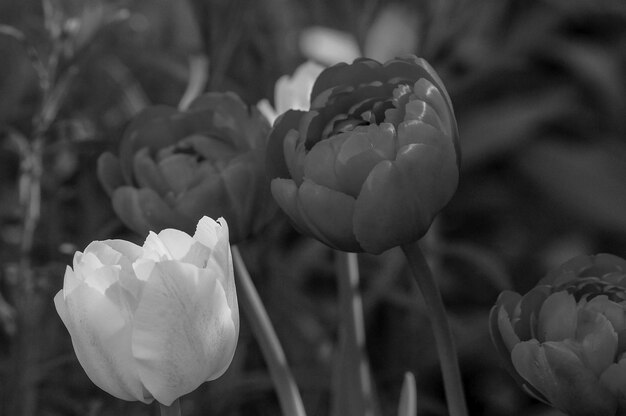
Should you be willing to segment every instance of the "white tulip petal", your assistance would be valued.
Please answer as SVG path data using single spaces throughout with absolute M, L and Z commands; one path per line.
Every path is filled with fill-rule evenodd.
M 220 228 L 225 227 L 228 232 L 228 227 L 225 221 L 221 218 L 219 219 L 220 223 L 219 224 L 210 217 L 204 216 L 198 223 L 193 238 L 206 246 L 210 248 L 214 247 L 218 242 L 220 237 L 219 236 Z
M 84 283 L 93 288 L 99 291 L 100 293 L 105 294 L 109 287 L 116 283 L 117 283 L 119 275 L 121 269 L 120 266 L 104 266 L 91 272 L 85 276 Z
M 74 266 L 74 270 L 80 275 L 84 277 L 88 277 L 92 272 L 103 266 L 102 262 L 98 258 L 95 254 L 91 252 L 86 251 L 79 255 L 75 255 Z
M 182 231 L 174 229 L 165 229 L 158 233 L 158 238 L 167 249 L 171 255 L 173 260 L 182 260 L 187 255 L 195 241 L 193 238 L 186 233 Z
M 89 253 L 95 256 L 98 260 L 101 265 L 111 265 L 118 264 L 122 254 L 118 251 L 114 249 L 104 241 L 95 241 L 90 243 L 85 250 L 85 253 Z
M 234 280 L 234 272 L 229 240 L 229 232 L 228 225 L 225 219 L 220 217 L 217 222 L 206 216 L 199 221 L 196 232 L 194 235 L 194 239 L 207 246 L 212 248 L 212 259 L 209 261 L 213 262 L 215 267 L 220 267 L 223 271 L 218 277 L 227 295 L 228 303 L 232 310 L 237 310 L 237 305 L 236 292 Z
M 120 254 L 131 262 L 136 260 L 138 258 L 143 254 L 143 248 L 131 242 L 123 240 L 117 239 L 112 240 L 106 240 L 105 243 Z M 106 263 L 109 264 L 114 264 L 112 263 Z
M 155 266 L 156 262 L 151 259 L 140 259 L 133 264 L 133 268 L 136 277 L 139 281 L 144 282 L 148 280 L 152 274 Z
M 212 255 L 212 250 L 208 247 L 201 243 L 196 241 L 190 248 L 189 252 L 181 260 L 182 262 L 189 263 L 196 266 L 200 268 L 204 268 Z
M 146 282 L 135 316 L 132 349 L 138 366 L 141 379 L 145 386 L 160 403 L 168 406 L 177 398 L 196 389 L 201 383 L 218 377 L 224 372 L 232 360 L 238 336 L 238 327 L 233 320 L 233 315 L 238 315 L 238 311 L 232 311 L 227 303 L 226 295 L 217 275 L 222 273 L 221 268 L 216 268 L 210 263 L 207 269 L 200 269 L 189 264 L 170 261 L 155 264 L 151 278 Z
M 68 266 L 66 266 L 63 285 L 63 290 L 62 288 L 64 298 L 73 292 L 75 288 L 82 284 L 82 280 L 77 276 L 72 268 Z
M 124 319 L 117 306 L 96 290 L 86 285 L 79 285 L 64 300 L 60 293 L 55 296 L 54 300 L 57 311 L 69 331 L 77 358 L 90 379 L 99 387 L 114 396 L 126 400 L 137 400 L 147 403 L 153 401 L 143 387 L 136 371 L 130 343 L 131 337 L 132 325 Z
M 172 260 L 173 258 L 167 247 L 161 240 L 157 234 L 151 231 L 150 231 L 142 247 L 143 247 L 145 256 L 155 261 L 166 260 Z

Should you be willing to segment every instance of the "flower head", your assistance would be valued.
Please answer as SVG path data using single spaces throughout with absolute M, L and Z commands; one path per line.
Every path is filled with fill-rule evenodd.
M 264 157 L 269 124 L 256 108 L 249 108 L 233 93 L 208 93 L 198 97 L 185 112 L 163 106 L 146 108 L 129 126 L 122 139 L 119 158 L 109 153 L 103 154 L 99 160 L 98 172 L 100 180 L 112 198 L 114 210 L 128 227 L 141 234 L 170 227 L 191 232 L 199 219 L 205 215 L 212 217 L 224 216 L 230 225 L 232 242 L 237 243 L 265 225 L 275 211 L 265 174 Z
M 490 314 L 490 328 L 495 345 L 504 359 L 506 367 L 525 390 L 535 397 L 571 415 L 623 415 L 626 410 L 626 261 L 613 255 L 600 254 L 593 256 L 579 256 L 569 261 L 550 273 L 534 288 L 524 296 L 514 292 L 506 291 L 501 294 Z
M 458 181 L 460 156 L 456 123 L 450 100 L 439 77 L 425 60 L 410 56 L 391 60 L 383 64 L 370 59 L 356 59 L 353 64 L 339 64 L 326 69 L 318 76 L 311 93 L 311 107 L 309 111 L 290 110 L 277 119 L 270 134 L 268 146 L 267 169 L 272 180 L 271 187 L 274 198 L 298 228 L 332 247 L 346 251 L 363 251 L 378 253 L 395 246 L 412 242 L 423 236 L 437 214 L 450 200 L 456 189 Z
M 167 406 L 177 398 L 194 390 L 203 382 L 215 379 L 224 373 L 232 360 L 238 338 L 239 318 L 227 224 L 223 219 L 216 221 L 204 216 L 200 221 L 193 237 L 176 229 L 166 229 L 157 234 L 151 232 L 142 247 L 123 240 L 93 241 L 84 251 L 75 253 L 72 267 L 66 269 L 63 287 L 54 298 L 56 309 L 71 336 L 74 349 L 80 363 L 91 380 L 100 388 L 121 399 L 149 403 L 154 399 Z

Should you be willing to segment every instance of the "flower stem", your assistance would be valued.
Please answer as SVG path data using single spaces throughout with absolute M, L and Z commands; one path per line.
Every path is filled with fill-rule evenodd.
M 428 313 L 430 317 L 440 361 L 449 412 L 450 416 L 468 416 L 455 345 L 442 298 L 431 271 L 417 242 L 402 246 L 411 271 L 422 293 Z
M 159 404 L 160 408 L 160 415 L 163 416 L 181 416 L 181 414 L 180 399 L 176 399 L 170 406 L 166 406 L 162 404 Z
M 356 253 L 337 251 L 335 264 L 337 269 L 340 314 L 339 351 L 333 408 L 333 414 L 337 416 L 342 415 L 369 416 L 374 414 L 373 390 L 369 364 L 365 352 L 365 331 L 362 302 L 359 287 L 359 280 L 358 259 Z
M 254 285 L 237 246 L 232 245 L 232 254 L 235 274 L 237 281 L 238 299 L 256 337 L 268 366 L 270 374 L 275 385 L 282 412 L 286 416 L 306 416 L 305 411 L 299 391 L 288 366 L 284 352 L 261 300 Z

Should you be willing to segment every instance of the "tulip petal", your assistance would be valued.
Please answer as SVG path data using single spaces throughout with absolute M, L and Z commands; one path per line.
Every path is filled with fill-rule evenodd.
M 300 133 L 296 130 L 290 130 L 285 137 L 283 144 L 284 146 L 283 150 L 290 177 L 299 185 L 302 181 L 304 175 L 303 170 L 304 161 L 306 156 L 305 144 L 300 138 Z
M 626 410 L 626 360 L 622 359 L 617 363 L 612 364 L 604 371 L 600 377 L 600 383 L 610 391 L 617 399 L 619 403 L 619 411 L 615 414 L 622 415 Z
M 271 188 L 272 194 L 278 205 L 287 215 L 290 219 L 293 226 L 299 231 L 304 234 L 311 235 L 330 247 L 335 247 L 335 245 L 311 223 L 305 215 L 300 205 L 298 193 L 298 187 L 294 181 L 286 179 L 274 179 L 271 183 Z
M 153 399 L 145 390 L 136 371 L 130 343 L 132 329 L 132 325 L 123 318 L 117 306 L 96 290 L 81 284 L 68 294 L 64 300 L 61 291 L 56 295 L 54 300 L 57 311 L 71 335 L 74 350 L 81 365 L 94 384 L 117 398 L 133 401 L 138 400 L 148 404 Z
M 197 156 L 186 154 L 175 154 L 164 158 L 158 162 L 158 170 L 161 175 L 163 183 L 161 187 L 171 190 L 174 194 L 179 194 L 185 192 L 193 184 L 197 177 L 198 165 Z M 149 186 L 158 192 L 158 188 L 154 186 Z
M 508 358 L 514 345 L 521 341 L 514 331 L 510 321 L 512 315 L 515 307 L 521 298 L 518 293 L 506 290 L 499 295 L 495 305 L 490 311 L 489 320 L 489 328 L 492 339 L 496 347 L 503 356 Z
M 557 286 L 565 285 L 580 276 L 600 277 L 608 273 L 615 272 L 626 273 L 626 260 L 614 255 L 605 253 L 601 253 L 596 255 L 582 255 L 575 257 L 564 263 L 559 267 L 548 273 L 539 283 Z
M 417 120 L 429 125 L 445 134 L 446 128 L 434 108 L 429 104 L 421 100 L 416 99 L 412 99 L 405 105 L 405 112 L 404 121 Z M 447 136 L 452 137 L 448 133 Z
M 384 161 L 375 166 L 363 185 L 355 206 L 354 226 L 357 240 L 367 252 L 378 253 L 395 246 L 417 240 L 427 231 L 436 214 L 441 210 L 456 188 L 458 181 L 458 172 L 450 176 L 441 177 L 442 167 L 442 159 L 446 157 L 440 148 L 419 144 L 414 144 L 402 149 L 395 161 Z
M 270 179 L 279 178 L 291 178 L 285 159 L 284 150 L 284 139 L 288 132 L 293 129 L 297 129 L 301 118 L 307 112 L 294 110 L 289 110 L 278 117 L 274 123 L 274 125 L 269 134 L 267 145 L 266 162 L 266 168 L 267 174 Z
M 275 103 L 276 111 L 280 114 L 290 109 L 303 110 L 308 110 L 310 106 L 310 96 L 313 85 L 317 77 L 322 71 L 324 67 L 312 61 L 307 61 L 296 69 L 292 76 L 283 76 L 278 79 L 275 85 Z
M 315 102 L 316 98 L 324 91 L 335 86 L 350 86 L 355 87 L 359 85 L 382 79 L 381 74 L 381 64 L 375 60 L 364 58 L 359 58 L 350 65 L 342 62 L 325 69 L 318 76 L 313 86 L 311 93 L 311 108 L 317 108 L 326 104 L 324 103 Z
M 541 345 L 535 339 L 518 344 L 512 351 L 512 360 L 515 367 L 522 377 L 546 396 L 553 406 L 573 416 L 585 416 L 589 415 L 608 416 L 614 416 L 617 404 L 615 399 L 607 389 L 600 385 L 596 376 L 582 364 L 578 356 L 562 343 L 550 342 Z
M 147 148 L 143 148 L 135 153 L 133 160 L 133 169 L 134 177 L 139 187 L 150 188 L 157 192 L 162 198 L 169 193 L 167 192 L 172 192 L 172 188 L 169 186 L 168 182 L 157 165 L 152 158 Z
M 452 104 L 443 82 L 433 68 L 425 59 L 417 57 L 413 55 L 408 55 L 403 57 L 391 60 L 385 63 L 384 68 L 385 73 L 390 77 L 408 80 L 418 81 L 421 77 L 430 81 L 442 94 L 448 106 L 452 110 Z
M 617 352 L 618 340 L 618 336 L 610 322 L 605 316 L 599 313 L 584 309 L 581 309 L 578 315 L 578 327 L 576 333 L 576 339 L 581 341 L 583 358 L 587 366 L 598 376 L 614 362 Z
M 334 169 L 341 187 L 339 189 L 351 196 L 356 198 L 361 191 L 362 186 L 372 169 L 383 160 L 393 160 L 395 156 L 395 127 L 389 123 L 384 123 L 380 125 L 371 125 L 366 127 L 358 128 L 354 132 L 344 133 L 346 138 L 341 145 L 337 154 Z
M 194 390 L 202 383 L 218 377 L 225 372 L 233 357 L 239 330 L 233 320 L 234 311 L 228 306 L 225 292 L 216 276 L 224 271 L 216 268 L 200 269 L 192 265 L 171 261 L 164 261 L 156 264 L 143 292 L 135 315 L 132 348 L 142 382 L 159 402 L 168 406 L 177 398 Z
M 523 342 L 535 337 L 535 320 L 538 318 L 540 310 L 545 300 L 549 295 L 550 289 L 545 286 L 537 286 L 522 297 L 515 310 L 512 322 L 515 332 Z
M 151 149 L 157 149 L 169 145 L 174 144 L 180 137 L 168 133 L 170 132 L 167 126 L 169 117 L 177 113 L 175 108 L 160 105 L 148 107 L 135 116 L 130 124 L 126 129 L 120 143 L 120 158 L 121 170 L 127 184 L 133 184 L 132 174 L 134 153 L 141 148 L 148 147 Z
M 413 88 L 413 92 L 417 98 L 425 102 L 435 110 L 442 124 L 444 133 L 450 137 L 454 137 L 455 134 L 456 122 L 451 112 L 451 108 L 447 104 L 441 92 L 431 82 L 423 78 L 414 84 Z
M 97 175 L 103 187 L 108 195 L 110 196 L 116 188 L 120 187 L 126 184 L 123 176 L 121 172 L 121 165 L 119 159 L 110 152 L 106 152 L 101 154 L 97 162 Z
M 586 305 L 586 309 L 600 313 L 607 317 L 607 318 L 611 323 L 616 332 L 626 330 L 626 310 L 624 305 L 614 302 L 608 299 L 608 296 L 604 295 L 598 295 L 589 301 Z
M 171 255 L 171 259 L 193 264 L 199 267 L 204 267 L 206 261 L 209 257 L 211 252 L 211 248 L 199 243 L 187 233 L 174 229 L 165 229 L 158 233 L 158 238 L 163 244 Z M 146 243 L 149 243 L 147 238 Z
M 344 251 L 357 252 L 362 250 L 355 238 L 352 227 L 352 222 L 355 200 L 350 196 L 314 183 L 306 179 L 298 190 L 299 205 L 309 226 L 323 236 L 325 240 L 330 242 L 332 247 L 336 247 Z
M 290 219 L 293 225 L 301 232 L 306 232 L 305 229 L 300 228 L 304 223 L 304 222 L 298 209 L 298 202 L 297 200 L 298 188 L 293 180 L 289 179 L 276 178 L 271 181 L 271 191 L 275 200 L 280 207 Z
M 224 272 L 217 275 L 226 293 L 228 304 L 232 310 L 237 311 L 237 302 L 231 251 L 229 241 L 229 227 L 227 221 L 223 218 L 218 218 L 217 222 L 205 215 L 198 223 L 194 237 L 198 242 L 212 249 L 211 256 L 211 260 L 220 267 Z
M 154 190 L 147 188 L 140 189 L 124 186 L 115 190 L 112 199 L 113 207 L 116 213 L 124 223 L 128 227 L 138 233 L 142 234 L 146 234 L 150 231 L 157 231 L 167 228 L 173 227 L 184 230 L 192 229 L 195 225 L 194 221 L 172 210 L 159 196 Z
M 578 322 L 577 315 L 578 317 L 576 301 L 572 295 L 565 291 L 561 291 L 550 295 L 544 302 L 539 312 L 538 321 L 538 329 L 537 338 L 540 342 L 549 341 L 561 341 L 567 339 L 574 339 Z
M 343 142 L 347 137 L 346 133 L 342 135 L 335 136 L 317 143 L 313 147 L 306 155 L 304 162 L 304 177 L 322 186 L 332 189 L 339 189 L 339 185 L 334 166 L 337 155 L 338 149 Z

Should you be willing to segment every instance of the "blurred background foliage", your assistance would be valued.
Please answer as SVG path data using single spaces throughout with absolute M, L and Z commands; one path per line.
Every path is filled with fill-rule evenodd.
M 464 160 L 459 191 L 424 239 L 424 248 L 437 274 L 452 319 L 471 413 L 485 415 L 545 415 L 558 414 L 526 396 L 500 367 L 487 330 L 487 315 L 501 289 L 528 291 L 547 270 L 580 253 L 607 252 L 626 257 L 626 4 L 620 0 L 364 0 L 195 0 L 187 2 L 170 0 L 1 0 L 0 5 L 0 351 L 0 415 L 154 415 L 157 408 L 116 400 L 92 385 L 77 362 L 67 333 L 55 312 L 51 298 L 61 288 L 64 266 L 91 240 L 113 238 L 140 240 L 117 220 L 95 176 L 95 160 L 105 150 L 116 151 L 124 126 L 142 107 L 158 103 L 176 106 L 187 86 L 190 57 L 206 55 L 210 59 L 207 90 L 234 91 L 250 104 L 272 97 L 275 80 L 309 58 L 327 64 L 364 55 L 383 60 L 407 51 L 425 58 L 435 67 L 449 90 L 458 120 Z M 338 315 L 332 251 L 318 242 L 300 237 L 280 214 L 262 233 L 241 247 L 282 342 L 311 416 L 328 414 Z M 417 379 L 419 416 L 446 414 L 437 359 L 427 315 L 400 253 L 392 250 L 380 256 L 360 255 L 368 347 L 382 416 L 395 414 L 404 371 L 413 371 Z M 280 413 L 271 381 L 257 345 L 244 320 L 235 361 L 226 375 L 183 398 L 183 415 L 274 415 Z M 38 138 L 42 141 L 41 214 L 30 249 L 24 253 L 25 217 L 23 199 L 28 169 L 26 148 Z M 32 63 L 33 56 L 60 58 L 47 82 L 59 88 L 43 93 L 41 74 Z M 27 254 L 32 273 L 25 302 L 20 262 Z

